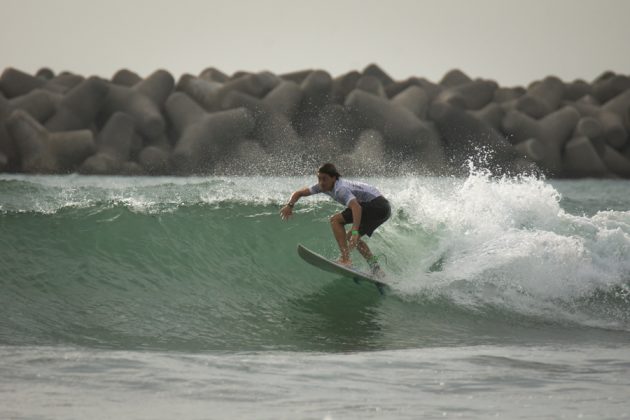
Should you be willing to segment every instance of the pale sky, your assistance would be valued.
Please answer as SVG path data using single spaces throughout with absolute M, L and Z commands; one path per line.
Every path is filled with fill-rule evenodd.
M 459 68 L 470 76 L 496 80 L 502 86 L 522 85 L 552 74 L 568 81 L 580 78 L 590 81 L 606 70 L 630 75 L 630 0 L 388 0 L 308 0 L 231 1 L 221 0 L 0 0 L 0 68 L 13 67 L 32 73 L 42 67 L 110 78 L 119 69 L 128 68 L 144 76 L 159 68 L 170 70 L 176 78 L 183 73 L 197 74 L 206 67 L 213 66 L 229 74 L 239 70 L 253 71 L 268 70 L 277 74 L 311 68 L 327 70 L 334 76 L 353 70 L 360 70 L 374 61 L 397 80 L 417 75 L 437 82 L 450 69 Z

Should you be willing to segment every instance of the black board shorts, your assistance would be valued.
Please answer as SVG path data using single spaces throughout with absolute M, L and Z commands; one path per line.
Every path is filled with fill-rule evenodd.
M 359 228 L 359 235 L 361 236 L 366 235 L 370 237 L 376 228 L 389 219 L 391 215 L 391 208 L 389 203 L 383 196 L 379 196 L 368 202 L 359 203 L 362 209 L 361 222 Z M 351 208 L 346 208 L 341 214 L 346 224 L 353 223 L 353 218 Z

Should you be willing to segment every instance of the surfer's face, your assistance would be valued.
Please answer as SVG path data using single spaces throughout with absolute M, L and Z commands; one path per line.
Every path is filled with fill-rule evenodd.
M 336 178 L 324 173 L 318 173 L 318 182 L 319 186 L 322 191 L 332 191 Z

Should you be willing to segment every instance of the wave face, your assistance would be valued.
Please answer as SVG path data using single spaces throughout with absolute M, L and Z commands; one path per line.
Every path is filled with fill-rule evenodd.
M 315 178 L 184 178 L 46 177 L 4 176 L 0 178 L 0 343 L 12 345 L 76 345 L 121 349 L 156 349 L 190 351 L 253 351 L 257 350 L 348 351 L 497 343 L 588 342 L 630 342 L 630 185 L 617 181 L 559 181 L 551 183 L 534 178 L 495 179 L 478 172 L 466 178 L 369 178 L 393 203 L 393 217 L 368 240 L 395 284 L 384 299 L 373 288 L 327 274 L 305 264 L 294 251 L 298 242 L 333 258 L 337 254 L 327 219 L 341 208 L 323 195 L 301 199 L 290 222 L 280 221 L 278 210 L 294 189 L 314 183 Z

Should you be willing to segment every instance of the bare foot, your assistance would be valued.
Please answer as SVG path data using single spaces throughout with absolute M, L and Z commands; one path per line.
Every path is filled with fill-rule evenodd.
M 380 268 L 381 267 L 377 265 L 371 268 L 371 273 L 375 279 L 384 280 L 386 276 L 385 272 Z
M 351 267 L 352 263 L 353 262 L 349 259 L 344 259 L 340 258 L 335 262 L 337 263 L 344 266 L 349 267 Z

